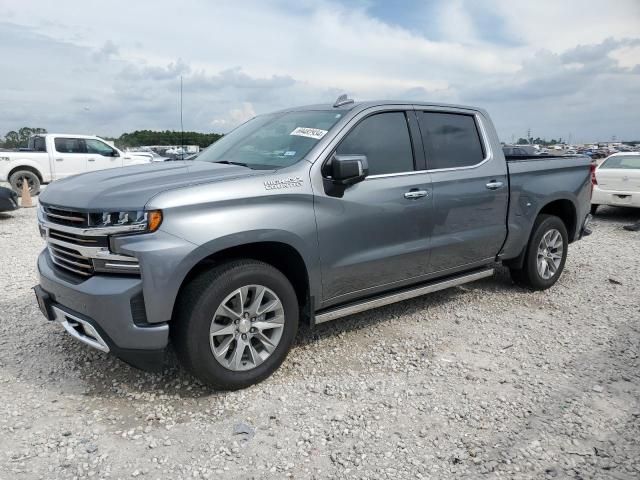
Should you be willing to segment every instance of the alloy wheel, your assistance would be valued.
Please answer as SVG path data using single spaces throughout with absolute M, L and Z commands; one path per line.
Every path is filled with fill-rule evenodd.
M 537 269 L 539 274 L 543 279 L 548 280 L 554 276 L 558 270 L 562 261 L 564 247 L 562 235 L 557 229 L 549 229 L 542 237 L 538 246 L 537 253 Z
M 269 358 L 276 348 L 283 334 L 285 318 L 283 305 L 278 296 L 270 289 L 261 285 L 247 285 L 235 290 L 226 297 L 217 308 L 210 326 L 210 344 L 212 353 L 218 362 L 227 369 L 234 371 L 241 371 L 253 369 Z

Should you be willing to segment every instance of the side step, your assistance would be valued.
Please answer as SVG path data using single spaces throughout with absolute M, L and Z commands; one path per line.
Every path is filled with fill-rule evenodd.
M 398 302 L 423 295 L 485 278 L 493 275 L 494 269 L 492 268 L 462 275 L 428 284 L 424 284 L 418 287 L 413 287 L 407 290 L 403 290 L 377 297 L 372 298 L 359 303 L 354 303 L 343 306 L 327 311 L 319 313 L 315 315 L 315 325 L 319 324 L 339 318 L 375 308 Z

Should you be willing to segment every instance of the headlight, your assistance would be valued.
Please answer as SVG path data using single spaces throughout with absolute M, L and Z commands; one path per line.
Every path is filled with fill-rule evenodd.
M 162 222 L 162 212 L 159 210 L 146 211 L 142 210 L 133 210 L 131 211 L 101 212 L 89 214 L 89 226 L 95 228 L 105 228 L 114 233 L 123 232 L 121 233 L 132 232 L 155 232 L 159 227 Z

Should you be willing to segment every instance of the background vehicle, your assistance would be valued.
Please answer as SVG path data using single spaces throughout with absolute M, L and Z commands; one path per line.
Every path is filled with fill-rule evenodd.
M 35 294 L 46 318 L 59 321 L 77 339 L 143 368 L 161 365 L 166 346 L 171 339 L 183 364 L 204 383 L 226 389 L 242 388 L 266 378 L 283 362 L 301 321 L 314 325 L 364 310 L 490 276 L 496 264 L 507 264 L 515 281 L 532 289 L 548 289 L 561 276 L 570 243 L 589 233 L 590 161 L 587 157 L 505 157 L 487 112 L 472 107 L 396 102 L 355 102 L 341 97 L 335 104 L 292 109 L 254 118 L 214 143 L 193 161 L 129 167 L 125 172 L 102 171 L 54 183 L 41 195 L 38 219 L 48 246 L 37 259 L 40 281 Z
M 640 208 L 640 152 L 630 152 L 628 153 L 616 153 L 605 159 L 595 170 L 593 176 L 593 192 L 591 202 L 591 213 L 595 214 L 600 205 L 632 207 Z
M 12 190 L 4 187 L 0 187 L 0 212 L 3 212 L 15 210 L 19 208 L 18 201 L 18 197 L 16 193 Z
M 170 157 L 161 155 L 151 149 L 145 149 L 141 150 L 128 150 L 126 154 L 131 154 L 137 156 L 143 157 L 147 157 L 153 162 L 161 162 L 165 161 L 174 160 Z
M 522 145 L 506 145 L 502 147 L 502 148 L 505 155 L 510 156 L 518 156 L 535 155 L 539 153 L 536 148 L 532 146 Z
M 82 135 L 46 134 L 31 136 L 28 149 L 11 152 L 0 152 L 0 182 L 4 181 L 9 182 L 14 189 L 20 196 L 23 182 L 28 182 L 31 194 L 38 194 L 41 185 L 52 181 L 81 173 L 150 162 L 147 155 L 127 154 L 108 144 L 99 137 Z

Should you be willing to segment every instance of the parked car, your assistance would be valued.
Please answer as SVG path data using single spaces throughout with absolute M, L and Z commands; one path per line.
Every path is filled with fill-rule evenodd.
M 517 145 L 506 145 L 502 147 L 503 151 L 506 156 L 529 156 L 538 154 L 538 150 L 533 146 Z
M 136 156 L 147 157 L 153 162 L 160 162 L 174 160 L 170 157 L 161 155 L 154 151 L 149 149 L 150 150 L 132 150 L 127 152 Z
M 595 170 L 592 178 L 593 186 L 593 193 L 591 201 L 591 213 L 595 214 L 600 205 L 632 207 L 640 208 L 640 152 L 631 152 L 627 153 L 616 153 L 605 159 Z
M 517 283 L 535 290 L 550 288 L 562 274 L 569 244 L 589 233 L 590 170 L 588 157 L 542 157 L 506 161 L 489 115 L 479 108 L 406 102 L 362 102 L 341 98 L 334 104 L 296 108 L 255 117 L 208 147 L 195 160 L 129 167 L 122 172 L 101 171 L 53 183 L 41 195 L 38 221 L 47 246 L 38 258 L 39 284 L 35 293 L 45 317 L 59 322 L 73 337 L 94 348 L 111 353 L 140 368 L 161 367 L 168 342 L 172 341 L 183 364 L 205 384 L 224 389 L 242 388 L 267 378 L 285 359 L 300 322 L 316 325 L 362 311 L 491 276 L 497 264 L 507 265 Z
M 16 193 L 12 190 L 8 188 L 0 187 L 0 212 L 5 212 L 15 210 L 19 208 L 18 201 L 18 197 Z
M 39 193 L 41 184 L 45 184 L 55 180 L 82 173 L 137 164 L 149 163 L 150 159 L 145 155 L 141 155 L 125 153 L 107 143 L 99 137 L 82 135 L 51 134 L 31 136 L 29 143 L 29 148 L 17 151 L 0 153 L 0 181 L 9 182 L 14 190 L 21 196 L 23 182 L 27 181 L 32 196 Z

